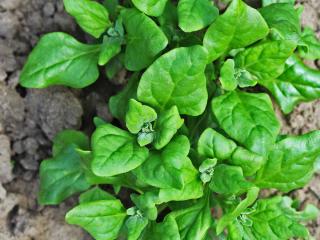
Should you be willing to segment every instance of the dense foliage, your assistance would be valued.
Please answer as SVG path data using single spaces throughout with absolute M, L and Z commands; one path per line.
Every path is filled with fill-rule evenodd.
M 42 88 L 54 85 L 63 85 L 75 88 L 83 88 L 95 82 L 103 69 L 107 78 L 112 78 L 123 68 L 127 69 L 130 78 L 123 90 L 109 100 L 109 110 L 120 123 L 117 127 L 98 118 L 93 119 L 96 127 L 91 139 L 80 131 L 68 130 L 59 133 L 54 140 L 51 159 L 44 160 L 41 164 L 39 203 L 48 205 L 57 204 L 74 194 L 80 193 L 79 204 L 67 213 L 66 222 L 84 227 L 96 240 L 120 239 L 139 240 L 167 240 L 252 239 L 281 240 L 297 237 L 306 239 L 310 237 L 304 222 L 315 218 L 319 211 L 310 204 L 301 212 L 298 201 L 279 195 L 268 198 L 259 198 L 261 189 L 276 189 L 285 193 L 302 187 L 309 182 L 317 168 L 320 158 L 320 130 L 297 136 L 285 136 L 280 134 L 280 124 L 277 118 L 269 95 L 258 91 L 264 89 L 272 95 L 284 113 L 290 113 L 298 103 L 313 100 L 320 97 L 320 72 L 304 65 L 302 59 L 320 59 L 320 44 L 311 28 L 301 29 L 300 23 L 301 7 L 295 7 L 292 0 L 263 0 L 263 8 L 254 9 L 241 0 L 232 0 L 224 11 L 219 11 L 210 0 L 138 0 L 126 1 L 120 6 L 117 0 L 106 0 L 103 4 L 89 0 L 64 0 L 65 9 L 74 18 L 81 28 L 95 39 L 92 44 L 84 44 L 67 34 L 59 32 L 43 36 L 31 54 L 21 74 L 21 85 L 30 88 Z M 121 194 L 123 188 L 130 194 L 130 199 Z

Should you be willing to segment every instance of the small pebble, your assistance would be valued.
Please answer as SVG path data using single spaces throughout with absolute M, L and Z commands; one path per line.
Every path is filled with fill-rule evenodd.
M 44 16 L 49 17 L 53 16 L 53 15 L 55 12 L 55 8 L 53 3 L 49 2 L 47 3 L 46 3 L 43 9 Z

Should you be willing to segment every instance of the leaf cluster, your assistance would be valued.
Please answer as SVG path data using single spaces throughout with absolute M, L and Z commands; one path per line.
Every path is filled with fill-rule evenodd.
M 273 96 L 285 114 L 290 113 L 298 103 L 320 98 L 320 72 L 305 66 L 302 59 L 320 59 L 320 43 L 311 28 L 302 29 L 300 23 L 301 8 L 295 6 L 292 0 L 263 0 L 263 7 L 259 9 L 252 8 L 242 0 L 232 0 L 222 14 L 210 0 L 141 0 L 123 1 L 123 6 L 116 0 L 107 0 L 103 4 L 90 0 L 64 0 L 65 9 L 76 21 L 83 30 L 95 39 L 91 44 L 82 43 L 66 33 L 51 33 L 43 36 L 30 55 L 21 75 L 20 82 L 22 86 L 30 88 L 43 88 L 53 85 L 62 85 L 75 88 L 81 88 L 94 84 L 103 68 L 107 78 L 111 79 L 124 67 L 128 72 L 128 84 L 117 94 L 109 99 L 108 106 L 112 114 L 121 124 L 116 126 L 97 118 L 93 119 L 96 127 L 91 139 L 82 132 L 71 130 L 62 131 L 53 141 L 52 158 L 42 161 L 40 169 L 39 203 L 49 205 L 57 204 L 77 193 L 81 193 L 78 204 L 66 214 L 66 222 L 81 226 L 97 240 L 125 239 L 134 240 L 194 240 L 225 239 L 236 240 L 310 238 L 309 233 L 304 223 L 316 217 L 319 211 L 311 204 L 299 212 L 299 203 L 285 196 L 259 198 L 260 189 L 276 189 L 285 193 L 305 186 L 313 176 L 320 158 L 320 130 L 297 136 L 284 136 L 280 134 L 280 123 L 276 116 L 271 99 L 267 93 L 257 91 L 259 85 Z M 131 195 L 126 200 L 121 196 L 123 188 Z

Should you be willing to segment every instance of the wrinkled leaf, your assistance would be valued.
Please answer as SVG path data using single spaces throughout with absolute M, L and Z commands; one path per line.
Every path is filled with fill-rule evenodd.
M 233 0 L 224 14 L 220 15 L 212 24 L 207 31 L 204 37 L 203 43 L 205 47 L 209 53 L 209 57 L 208 62 L 212 62 L 230 50 L 245 47 L 263 38 L 268 34 L 269 30 L 267 25 L 265 21 L 258 11 L 245 4 L 242 0 Z
M 315 33 L 312 29 L 307 27 L 308 28 L 305 28 L 301 36 L 301 46 L 298 47 L 299 55 L 304 58 L 306 59 L 315 60 L 320 59 L 320 42 Z
M 236 68 L 247 71 L 256 77 L 258 81 L 264 81 L 275 78 L 282 74 L 284 70 L 286 60 L 292 55 L 296 45 L 294 42 L 285 40 L 280 40 L 278 41 L 267 41 L 249 48 L 243 51 L 236 55 L 235 60 Z
M 208 230 L 212 224 L 212 220 L 210 207 L 209 202 L 209 197 L 206 196 L 197 201 L 189 207 L 184 208 L 180 210 L 174 211 L 170 214 L 177 222 L 181 238 L 187 240 L 202 240 L 207 234 Z
M 205 109 L 208 96 L 206 86 L 206 80 L 204 72 L 205 71 L 207 55 L 205 50 L 200 46 L 195 46 L 191 47 L 183 47 L 174 49 L 163 55 L 154 62 L 146 71 L 142 76 L 138 88 L 137 96 L 139 100 L 161 110 L 169 108 L 172 106 L 176 105 L 180 113 L 195 116 L 200 115 Z
M 225 195 L 231 194 L 235 194 L 237 195 L 247 191 L 247 190 L 253 186 L 253 184 L 249 182 L 244 178 L 243 173 L 241 167 L 227 165 L 223 164 L 220 164 L 214 168 L 214 172 L 210 183 L 209 186 L 211 190 L 217 193 Z
M 125 55 L 125 65 L 128 70 L 133 71 L 138 71 L 143 69 L 147 67 L 154 61 L 156 57 L 167 45 L 168 41 L 165 35 L 152 19 L 134 9 L 131 9 L 122 11 L 123 23 L 128 34 L 127 37 L 127 43 Z
M 320 73 L 318 70 L 312 69 L 306 66 L 301 60 L 293 56 L 286 61 L 286 67 L 284 73 L 277 78 L 266 81 L 260 81 L 259 83 L 265 87 L 270 91 L 277 101 L 280 106 L 282 111 L 286 114 L 290 113 L 298 103 L 314 100 L 320 97 Z
M 212 104 L 212 110 L 222 128 L 227 134 L 253 152 L 260 154 L 265 155 L 273 145 L 280 130 L 280 125 L 275 115 L 271 101 L 268 95 L 262 93 L 258 94 L 254 93 L 249 93 L 237 91 L 233 91 L 213 99 Z
M 100 37 L 102 33 L 104 33 L 107 28 L 111 26 L 111 23 L 109 19 L 109 15 L 107 9 L 102 5 L 95 1 L 87 0 L 64 0 L 64 5 L 67 12 L 76 19 L 76 21 L 83 30 L 96 38 Z
M 136 168 L 140 165 L 147 159 L 148 155 L 148 149 L 144 147 L 140 147 L 135 141 L 134 136 L 129 133 L 110 124 L 99 126 L 93 134 L 92 139 L 93 158 L 92 167 L 93 172 L 97 175 L 106 177 L 111 176 L 117 175 L 123 173 L 128 172 Z
M 239 166 L 241 167 L 245 176 L 250 176 L 257 172 L 265 162 L 263 157 L 237 145 L 234 141 L 225 137 L 211 128 L 207 128 L 201 135 L 198 142 L 198 147 L 197 149 L 200 156 L 210 158 L 216 158 L 220 160 L 225 160 L 232 165 Z
M 314 172 L 314 164 L 320 153 L 320 131 L 315 131 L 299 136 L 288 137 L 277 143 L 274 149 L 270 153 L 267 161 L 265 165 L 258 173 L 258 177 L 256 183 L 259 187 L 276 188 L 284 192 L 287 192 L 302 187 L 308 183 L 312 177 Z
M 217 18 L 219 14 L 219 10 L 215 7 L 211 1 L 207 0 L 179 0 L 177 9 L 178 11 L 179 27 L 185 32 L 191 32 L 200 30 L 204 28 L 213 22 Z
M 217 234 L 220 234 L 224 229 L 226 227 L 231 223 L 238 217 L 240 216 L 242 212 L 243 212 L 250 206 L 255 202 L 259 194 L 259 188 L 255 187 L 250 188 L 248 191 L 245 199 L 240 202 L 234 209 L 227 213 L 224 213 L 224 214 L 218 221 L 216 230 Z
M 21 85 L 27 88 L 44 88 L 53 85 L 63 85 L 75 88 L 83 88 L 95 82 L 99 75 L 98 67 L 97 67 L 100 45 L 86 45 L 79 42 L 77 40 L 65 33 L 56 32 L 43 36 L 29 56 L 27 61 L 21 73 L 20 80 Z
M 273 239 L 278 240 L 298 238 L 309 239 L 310 235 L 309 236 L 308 229 L 304 225 L 299 222 L 304 221 L 309 219 L 300 216 L 303 216 L 303 212 L 298 212 L 290 206 L 286 204 L 286 198 L 278 196 L 273 198 L 268 199 L 264 199 L 258 200 L 255 209 L 253 212 L 244 216 L 252 222 L 252 226 L 246 226 L 240 222 L 236 221 L 231 225 L 233 225 L 231 229 L 240 239 L 248 239 L 248 237 L 265 240 L 269 239 Z M 236 223 L 239 226 L 235 226 Z
M 281 39 L 290 40 L 295 42 L 299 42 L 300 37 L 301 33 L 300 19 L 299 14 L 292 3 L 278 3 L 277 4 L 273 4 L 263 7 L 259 11 L 263 17 L 266 21 L 273 34 L 275 34 L 277 39 Z

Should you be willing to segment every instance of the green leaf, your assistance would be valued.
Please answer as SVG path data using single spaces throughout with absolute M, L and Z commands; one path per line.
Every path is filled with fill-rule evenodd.
M 138 9 L 144 13 L 150 16 L 158 17 L 158 16 L 162 15 L 163 12 L 165 8 L 166 4 L 168 0 L 132 0 L 132 2 L 135 6 Z
M 147 124 L 138 135 L 137 137 L 137 141 L 140 146 L 145 146 L 153 142 L 154 138 L 154 132 L 151 124 Z
M 188 138 L 182 135 L 176 137 L 160 152 L 155 151 L 150 153 L 148 159 L 138 168 L 134 170 L 134 174 L 138 177 L 138 179 L 152 186 L 159 188 L 172 188 L 183 189 L 184 184 L 182 173 L 183 168 L 187 160 L 187 156 L 190 148 L 190 144 Z M 179 151 L 176 150 L 179 149 Z
M 157 18 L 158 21 L 161 27 L 166 26 L 178 27 L 178 20 L 177 7 L 172 1 L 168 1 L 165 7 L 163 14 Z
M 107 28 L 111 26 L 111 23 L 109 19 L 109 15 L 107 9 L 102 5 L 97 2 L 89 0 L 64 0 L 64 5 L 67 12 L 76 19 L 76 21 L 84 31 L 90 34 L 96 38 L 100 37 L 102 33 L 104 33 Z
M 39 203 L 49 205 L 58 204 L 75 193 L 79 192 L 84 191 L 90 187 L 90 184 L 86 180 L 83 167 L 82 168 L 81 157 L 75 149 L 78 146 L 71 144 L 63 148 L 51 159 L 45 160 L 41 162 L 40 169 L 40 182 Z
M 122 187 L 128 188 L 133 190 L 137 192 L 142 192 L 142 189 L 146 188 L 146 185 L 144 184 L 135 177 L 131 172 L 115 176 L 107 177 L 102 177 L 98 176 L 92 172 L 91 166 L 92 164 L 92 153 L 87 151 L 88 152 L 85 152 L 77 150 L 77 152 L 82 155 L 81 156 L 83 161 L 83 166 L 85 173 L 86 180 L 92 185 L 102 184 L 104 185 L 108 184 L 113 185 L 114 190 L 115 194 L 118 194 L 119 189 Z
M 267 23 L 272 32 L 275 34 L 277 39 L 282 39 L 294 41 L 296 43 L 298 43 L 300 39 L 301 30 L 299 14 L 292 3 L 276 3 L 278 4 L 273 4 L 263 7 L 259 11 Z
M 269 30 L 267 25 L 265 21 L 258 11 L 250 7 L 240 0 L 233 0 L 232 2 L 224 14 L 220 15 L 212 24 L 207 31 L 204 37 L 203 43 L 205 47 L 209 53 L 209 63 L 215 60 L 232 49 L 242 48 L 247 46 L 263 38 L 268 34 Z
M 195 116 L 200 115 L 205 109 L 207 102 L 208 96 L 206 88 L 206 80 L 204 72 L 205 71 L 207 56 L 205 49 L 200 46 L 194 46 L 192 47 L 183 47 L 174 49 L 163 55 L 154 62 L 146 71 L 142 76 L 138 88 L 137 96 L 139 100 L 159 109 L 163 110 L 175 105 L 176 105 L 180 113 Z
M 105 120 L 99 117 L 94 117 L 93 120 L 93 122 L 96 128 L 107 123 Z
M 259 83 L 268 89 L 272 94 L 275 98 L 277 102 L 280 106 L 282 111 L 286 114 L 290 113 L 298 103 L 310 101 L 320 98 L 320 71 L 307 67 L 298 57 L 293 56 L 287 60 L 285 69 L 284 73 L 277 78 L 271 79 L 267 81 L 260 81 Z
M 217 234 L 219 235 L 224 229 L 226 227 L 231 223 L 238 217 L 250 206 L 255 202 L 259 194 L 259 188 L 255 187 L 250 188 L 248 191 L 245 199 L 240 202 L 236 207 L 229 212 L 225 213 L 224 214 L 218 221 L 216 229 Z
M 180 116 L 178 110 L 177 106 L 172 106 L 171 108 L 160 113 L 158 118 L 156 122 L 155 131 L 154 147 L 159 150 L 168 144 L 181 126 L 183 125 L 184 121 Z
M 200 179 L 199 174 L 199 173 L 192 164 L 191 160 L 187 158 L 184 162 L 184 165 L 181 171 L 183 177 L 184 187 L 181 189 L 170 188 L 164 189 L 160 189 L 158 198 L 158 202 L 159 204 L 164 203 L 171 201 L 183 201 L 193 199 L 197 199 L 203 196 L 203 185 Z
M 201 181 L 205 184 L 211 181 L 213 173 L 214 173 L 214 167 L 215 167 L 217 163 L 217 159 L 215 158 L 208 158 L 204 160 L 199 167 L 200 177 Z
M 150 123 L 155 121 L 157 118 L 157 114 L 154 110 L 154 109 L 146 105 L 144 105 L 137 101 L 133 99 L 129 99 L 129 105 L 128 110 L 126 116 L 126 125 L 128 129 L 131 133 L 136 134 L 141 130 L 146 123 Z
M 101 51 L 99 55 L 98 65 L 102 66 L 106 64 L 115 56 L 120 53 L 121 49 L 121 47 L 122 39 L 118 37 L 105 37 L 103 43 L 101 47 Z
M 158 195 L 158 191 L 154 191 L 156 190 L 152 191 L 146 192 L 140 195 L 135 194 L 131 194 L 130 196 L 133 202 L 137 207 L 139 211 L 143 214 L 143 216 L 147 217 L 148 219 L 153 221 L 157 219 L 158 209 L 157 211 L 156 204 L 160 204 L 159 202 Z
M 233 153 L 230 159 L 228 159 L 228 163 L 232 165 L 240 166 L 242 169 L 245 176 L 251 176 L 253 175 L 262 167 L 265 162 L 265 158 L 246 149 L 241 147 L 237 147 L 235 151 Z
M 280 125 L 275 115 L 271 101 L 268 95 L 262 93 L 258 94 L 254 93 L 249 93 L 237 91 L 233 91 L 213 99 L 212 104 L 212 110 L 218 121 L 221 127 L 227 134 L 253 152 L 260 154 L 265 155 L 273 145 L 280 130 Z
M 92 160 L 92 155 L 93 155 L 91 151 L 83 151 L 79 149 L 76 149 L 76 151 L 82 159 L 83 166 L 82 164 L 83 169 L 87 182 L 91 184 L 92 185 L 106 183 L 113 183 L 113 177 L 102 177 L 98 176 L 92 172 L 91 166 Z
M 226 160 L 229 164 L 239 166 L 241 167 L 245 176 L 250 176 L 256 173 L 261 167 L 265 162 L 263 157 L 250 151 L 246 149 L 236 145 L 236 143 L 210 128 L 207 128 L 201 135 L 198 142 L 198 152 L 200 156 L 210 158 L 217 158 L 220 160 Z
M 126 182 L 126 179 L 123 175 L 121 179 L 120 180 L 118 176 L 114 177 L 102 177 L 98 176 L 92 172 L 91 166 L 92 162 L 93 155 L 91 151 L 85 151 L 78 149 L 76 149 L 77 153 L 81 156 L 82 160 L 82 166 L 85 173 L 86 181 L 92 185 L 101 184 L 117 184 Z
M 228 90 L 226 91 L 231 91 L 236 89 L 238 84 L 237 80 L 235 77 L 235 64 L 233 59 L 227 59 L 229 60 L 225 61 L 220 70 L 220 81 L 223 89 Z
M 212 220 L 210 207 L 209 202 L 209 197 L 207 196 L 200 199 L 195 202 L 189 207 L 183 208 L 180 210 L 174 211 L 170 214 L 177 222 L 181 238 L 187 240 L 200 240 L 204 239 L 213 221 Z
M 301 42 L 300 42 L 302 46 L 300 46 L 298 47 L 299 55 L 303 58 L 307 59 L 314 60 L 320 59 L 320 42 L 315 33 L 311 28 L 307 27 L 308 28 L 305 28 L 301 36 Z
M 153 123 L 157 118 L 157 114 L 154 109 L 148 106 L 144 105 L 137 101 L 133 99 L 130 99 L 129 104 L 128 110 L 126 116 L 126 125 L 129 131 L 134 134 L 137 134 L 137 140 L 140 146 L 145 146 L 153 142 L 155 133 L 154 132 L 153 127 Z
M 44 88 L 53 85 L 63 85 L 75 88 L 83 88 L 95 82 L 99 75 L 97 64 L 100 49 L 100 45 L 86 45 L 79 42 L 72 37 L 64 33 L 57 32 L 48 34 L 41 38 L 37 45 L 30 54 L 26 63 L 21 73 L 20 79 L 20 83 L 23 87 L 30 88 Z
M 97 175 L 106 177 L 111 176 L 117 175 L 123 173 L 128 172 L 136 168 L 140 165 L 147 159 L 148 155 L 148 148 L 138 146 L 135 141 L 134 136 L 129 133 L 110 124 L 99 126 L 93 134 L 92 139 L 93 158 L 92 167 L 93 172 Z
M 264 188 L 276 188 L 284 192 L 287 192 L 302 187 L 308 183 L 314 172 L 314 164 L 320 153 L 320 131 L 315 131 L 299 136 L 288 137 L 277 143 L 274 149 L 270 153 L 267 161 L 264 167 L 258 172 L 258 176 L 256 180 L 257 185 Z
M 134 9 L 128 9 L 121 12 L 126 31 L 127 31 L 127 43 L 125 55 L 125 65 L 128 70 L 133 71 L 138 71 L 143 69 L 147 67 L 154 61 L 157 56 L 167 45 L 168 41 L 165 35 L 152 19 Z
M 106 8 L 110 16 L 110 17 L 112 20 L 115 19 L 118 13 L 118 8 L 117 8 L 119 4 L 119 0 L 104 0 L 103 3 L 103 4 Z
M 294 200 L 287 196 L 282 196 L 282 200 L 281 205 L 282 208 L 286 208 L 286 211 L 291 214 L 294 215 L 294 218 L 300 221 L 306 221 L 313 220 L 317 218 L 319 214 L 319 209 L 315 206 L 311 204 L 306 204 L 306 205 L 302 211 L 301 206 L 296 206 L 296 204 L 295 203 L 300 200 Z M 299 208 L 300 211 L 295 211 Z
M 198 141 L 198 145 L 197 149 L 200 156 L 212 158 L 217 158 L 220 160 L 225 160 L 231 158 L 231 157 L 237 146 L 232 140 L 228 139 L 219 133 L 214 130 L 210 128 L 207 128 L 201 135 Z
M 257 76 L 256 76 L 248 71 L 244 69 L 236 69 L 235 72 L 236 77 L 235 75 L 236 80 L 238 83 L 239 87 L 244 88 L 248 87 L 252 87 L 256 85 L 258 80 Z
M 116 76 L 117 75 L 121 74 L 121 71 L 125 72 L 124 71 L 124 53 L 121 53 L 117 55 L 110 60 L 105 67 L 105 71 L 106 75 L 109 80 L 114 79 Z
M 184 185 L 182 189 L 170 188 L 162 188 L 155 191 L 145 193 L 139 196 L 133 195 L 131 197 L 133 201 L 140 210 L 151 220 L 155 220 L 157 217 L 157 210 L 156 205 L 166 203 L 172 201 L 184 201 L 188 200 L 201 198 L 203 195 L 203 185 L 199 177 L 199 173 L 192 164 L 191 160 L 188 158 L 183 162 L 185 166 L 181 169 L 181 173 L 183 177 L 183 181 Z
M 178 27 L 178 20 L 177 5 L 170 1 L 168 1 L 162 15 L 157 18 L 161 28 L 166 35 L 168 39 L 171 44 L 173 43 L 176 44 L 178 40 L 179 41 L 182 34 L 182 33 Z
M 278 41 L 267 41 L 249 48 L 241 52 L 236 55 L 235 60 L 236 68 L 247 71 L 256 77 L 258 81 L 264 81 L 275 78 L 282 74 L 284 70 L 286 60 L 292 55 L 296 45 L 294 42 L 285 40 L 280 40 Z
M 200 30 L 204 28 L 213 22 L 217 18 L 219 14 L 219 10 L 215 7 L 211 1 L 207 0 L 179 0 L 178 4 L 178 8 L 179 27 L 185 32 L 191 32 Z
M 130 240 L 136 240 L 138 239 L 142 232 L 148 224 L 148 219 L 143 216 L 139 215 L 135 215 L 131 216 L 126 220 L 124 225 L 126 230 L 127 239 Z
M 73 130 L 65 130 L 58 133 L 53 140 L 52 156 L 53 155 L 54 156 L 58 155 L 61 151 L 63 151 L 65 147 L 70 146 L 68 145 L 73 144 L 83 150 L 88 150 L 90 149 L 89 142 L 89 138 L 83 133 L 79 131 Z
M 81 204 L 98 201 L 101 200 L 116 200 L 114 196 L 109 193 L 105 191 L 104 191 L 98 187 L 95 187 L 81 194 L 79 198 L 79 203 Z
M 120 120 L 125 120 L 125 116 L 128 108 L 130 98 L 136 98 L 136 93 L 139 81 L 139 75 L 138 73 L 134 73 L 130 78 L 128 81 L 128 83 L 118 94 L 111 97 L 108 104 L 110 111 L 112 115 L 113 116 Z
M 239 229 L 238 234 L 243 235 L 251 236 L 256 239 L 260 239 L 264 240 L 271 239 L 277 240 L 290 239 L 296 238 L 309 239 L 310 236 L 307 227 L 300 223 L 300 222 L 308 219 L 299 218 L 302 216 L 301 212 L 298 212 L 290 206 L 285 203 L 286 201 L 284 197 L 277 196 L 269 199 L 264 199 L 258 200 L 255 209 L 256 210 L 244 216 L 248 219 L 251 220 L 252 224 L 251 226 L 247 226 L 238 222 L 238 227 Z
M 262 0 L 262 4 L 263 6 L 267 6 L 275 3 L 291 3 L 293 6 L 295 2 L 295 0 Z
M 119 200 L 102 200 L 98 201 L 92 202 L 82 204 L 74 208 L 67 213 L 66 218 L 67 223 L 72 224 L 79 225 L 87 231 L 97 240 L 111 240 L 116 239 L 118 235 L 123 223 L 126 216 L 125 210 Z
M 140 239 L 143 240 L 151 240 L 149 239 L 156 240 L 180 240 L 180 238 L 178 226 L 174 218 L 169 215 L 164 219 L 164 221 L 160 223 L 152 222 L 142 234 Z
M 237 166 L 232 166 L 223 164 L 219 164 L 219 165 L 215 167 L 211 181 L 209 185 L 210 189 L 215 192 L 220 194 L 227 195 L 235 194 L 237 195 L 241 194 L 246 191 L 250 188 L 254 186 L 253 184 L 249 182 L 244 178 L 242 168 Z

